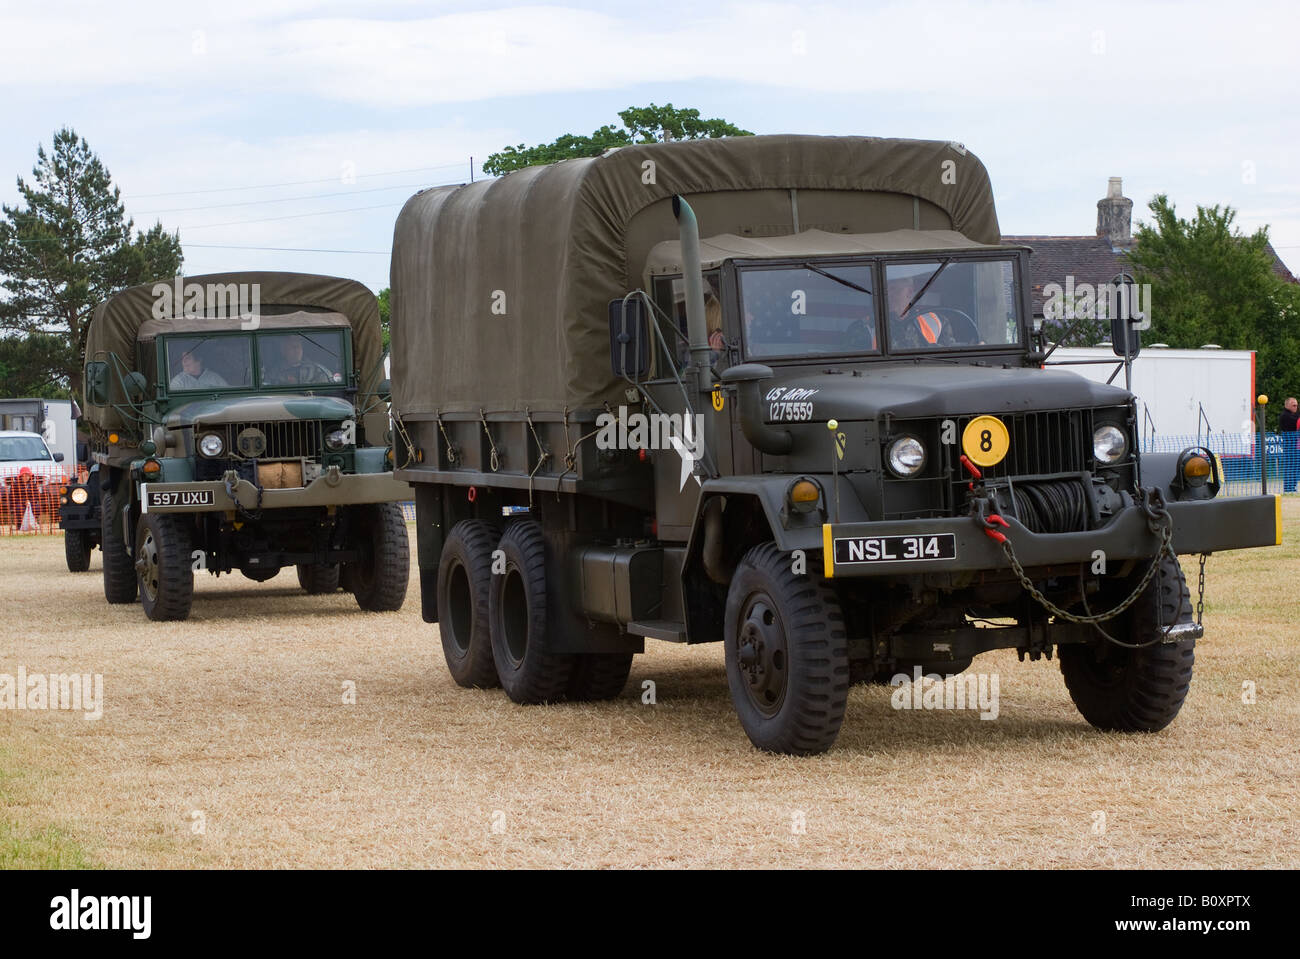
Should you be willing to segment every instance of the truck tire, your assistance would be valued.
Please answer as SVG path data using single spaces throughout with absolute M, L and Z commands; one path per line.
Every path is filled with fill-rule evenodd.
M 369 536 L 363 559 L 351 566 L 349 582 L 359 607 L 364 611 L 383 612 L 400 610 L 404 602 L 409 576 L 410 552 L 405 520 L 399 506 L 393 502 L 360 507 L 354 516 L 362 521 L 359 525 Z
M 340 584 L 340 570 L 338 564 L 297 564 L 296 569 L 298 581 L 302 589 L 309 595 L 331 594 L 339 590 Z
M 1103 640 L 1097 643 L 1061 645 L 1058 649 L 1060 667 L 1070 696 L 1085 719 L 1099 730 L 1127 732 L 1157 732 L 1171 723 L 1178 713 L 1188 692 L 1193 671 L 1195 639 L 1189 639 L 1170 644 L 1158 643 L 1139 650 L 1125 649 Z M 1118 619 L 1123 624 L 1119 631 L 1104 623 L 1102 627 L 1121 641 L 1132 644 L 1148 642 L 1171 623 L 1190 623 L 1193 614 L 1185 578 L 1178 562 L 1164 556 L 1158 574 L 1128 612 Z
M 101 502 L 101 547 L 103 555 L 103 581 L 106 600 L 111 604 L 124 604 L 136 602 L 138 594 L 138 579 L 133 559 L 126 549 L 124 536 L 113 533 L 112 522 L 115 510 L 114 498 L 110 490 L 104 490 Z
M 489 618 L 489 595 L 492 578 L 492 556 L 500 535 L 486 523 L 476 520 L 463 520 L 453 526 L 444 544 L 439 561 L 436 598 L 440 639 L 449 673 L 458 685 L 469 688 L 494 688 L 501 685 L 493 658 Z
M 850 686 L 847 637 L 841 608 L 831 588 L 814 577 L 793 573 L 789 557 L 770 542 L 750 548 L 738 566 L 729 588 L 724 619 L 724 642 L 727 674 L 733 702 L 745 732 L 756 747 L 771 752 L 804 755 L 823 753 L 835 742 L 843 720 Z
M 88 571 L 93 545 L 89 531 L 82 529 L 65 530 L 65 557 L 68 570 L 75 573 Z
M 593 653 L 575 655 L 573 670 L 567 690 L 567 698 L 577 701 L 601 701 L 617 698 L 626 686 L 633 660 L 633 653 L 602 654 Z
M 516 703 L 528 704 L 560 701 L 566 696 L 576 656 L 549 651 L 547 629 L 547 594 L 544 535 L 536 521 L 517 522 L 508 528 L 498 547 L 504 555 L 505 573 L 491 576 L 489 600 L 490 633 L 493 656 L 500 682 L 508 697 Z
M 185 519 L 167 514 L 143 513 L 137 523 L 136 546 L 140 600 L 146 616 L 153 621 L 176 621 L 188 618 L 192 606 L 193 580 L 190 531 Z

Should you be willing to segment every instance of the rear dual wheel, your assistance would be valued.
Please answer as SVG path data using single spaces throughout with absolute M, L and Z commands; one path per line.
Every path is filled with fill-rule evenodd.
M 444 656 L 453 679 L 461 686 L 487 688 L 501 685 L 512 700 L 519 703 L 545 703 L 564 699 L 585 701 L 613 699 L 625 688 L 633 654 L 574 654 L 551 651 L 549 639 L 545 536 L 537 522 L 514 523 L 503 536 L 483 521 L 466 520 L 454 525 L 443 547 L 437 583 L 438 618 Z

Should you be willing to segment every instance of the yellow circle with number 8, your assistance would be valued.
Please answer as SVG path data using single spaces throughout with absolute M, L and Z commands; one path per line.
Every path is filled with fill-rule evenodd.
M 979 467 L 993 467 L 1004 459 L 1009 449 L 1010 441 L 1008 430 L 1002 421 L 996 417 L 988 415 L 981 415 L 971 420 L 963 432 L 962 447 L 964 454 Z

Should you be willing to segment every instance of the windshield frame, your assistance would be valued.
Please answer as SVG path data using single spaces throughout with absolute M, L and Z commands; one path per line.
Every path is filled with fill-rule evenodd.
M 1029 349 L 1030 337 L 1025 320 L 1023 274 L 1021 268 L 1021 258 L 1012 247 L 1005 253 L 991 251 L 962 255 L 960 251 L 948 251 L 893 254 L 881 257 L 878 264 L 882 293 L 881 310 L 888 309 L 887 267 L 891 265 L 923 266 L 932 264 L 937 268 L 936 272 L 945 272 L 954 266 L 971 262 L 1010 262 L 1012 266 L 1012 301 L 1015 312 L 1015 322 L 1019 337 L 1015 343 L 912 347 L 895 347 L 891 341 L 890 316 L 884 315 L 887 354 L 894 356 L 919 357 L 1001 353 L 1023 354 Z M 933 273 L 926 283 L 934 279 Z
M 312 393 L 347 390 L 353 388 L 351 329 L 345 326 L 323 327 L 307 326 L 262 331 L 255 329 L 242 329 L 214 330 L 209 333 L 197 334 L 191 332 L 159 334 L 155 344 L 155 362 L 160 372 L 157 381 L 159 391 L 166 396 L 189 397 L 219 394 Z M 229 385 L 222 387 L 205 387 L 189 390 L 172 388 L 168 354 L 169 345 L 176 340 L 197 337 L 207 340 L 222 337 L 247 337 L 250 342 L 251 383 L 247 385 Z M 264 337 L 282 336 L 287 334 L 296 334 L 315 337 L 326 335 L 339 336 L 341 345 L 339 363 L 343 381 L 303 384 L 284 384 L 262 383 L 260 348 Z
M 1008 247 L 1005 251 L 952 249 L 852 255 L 782 257 L 767 259 L 733 259 L 724 263 L 725 286 L 732 295 L 731 309 L 739 332 L 742 362 L 789 365 L 850 361 L 878 362 L 892 358 L 916 359 L 935 356 L 949 361 L 970 356 L 985 360 L 999 356 L 1023 356 L 1030 348 L 1030 335 L 1026 321 L 1027 297 L 1024 285 L 1024 252 L 1019 247 Z M 853 351 L 772 355 L 751 353 L 744 316 L 743 273 L 752 270 L 806 269 L 806 263 L 833 273 L 837 268 L 870 266 L 873 316 L 876 326 L 878 349 L 874 351 Z M 967 262 L 988 261 L 1011 262 L 1013 271 L 1013 297 L 1019 342 L 977 345 L 938 346 L 921 349 L 896 348 L 892 342 L 886 314 L 888 296 L 885 282 L 886 266 L 892 264 L 938 264 L 950 258 L 950 267 Z

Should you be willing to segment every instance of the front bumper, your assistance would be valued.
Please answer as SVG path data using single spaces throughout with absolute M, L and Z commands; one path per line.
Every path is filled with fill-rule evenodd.
M 235 480 L 228 489 L 226 481 L 162 483 L 140 483 L 139 498 L 143 512 L 162 513 L 234 512 L 239 505 L 246 511 L 306 507 L 320 507 L 409 501 L 414 498 L 410 485 L 395 479 L 391 473 L 349 474 L 327 472 L 302 488 L 263 489 L 259 500 L 257 486 L 246 480 Z
M 961 571 L 1001 570 L 1011 568 L 1002 547 L 986 534 L 977 520 L 967 517 L 822 525 L 825 577 L 857 577 Z M 1279 496 L 1245 497 L 1166 503 L 1174 526 L 1172 545 L 1177 554 L 1194 554 L 1281 544 L 1282 528 Z M 1023 568 L 1094 562 L 1100 550 L 1107 561 L 1150 558 L 1159 547 L 1159 537 L 1148 529 L 1147 518 L 1137 506 L 1120 513 L 1103 529 L 1063 534 L 1035 534 L 1010 517 L 1004 532 Z M 952 557 L 928 558 L 924 555 L 931 536 L 953 536 Z M 884 542 L 881 537 L 905 537 L 919 541 L 919 547 Z M 837 561 L 836 552 L 842 557 L 869 556 L 857 561 Z M 908 553 L 921 554 L 915 559 L 894 558 Z M 946 543 L 934 553 L 948 553 Z M 855 541 L 858 549 L 851 551 L 846 547 Z

